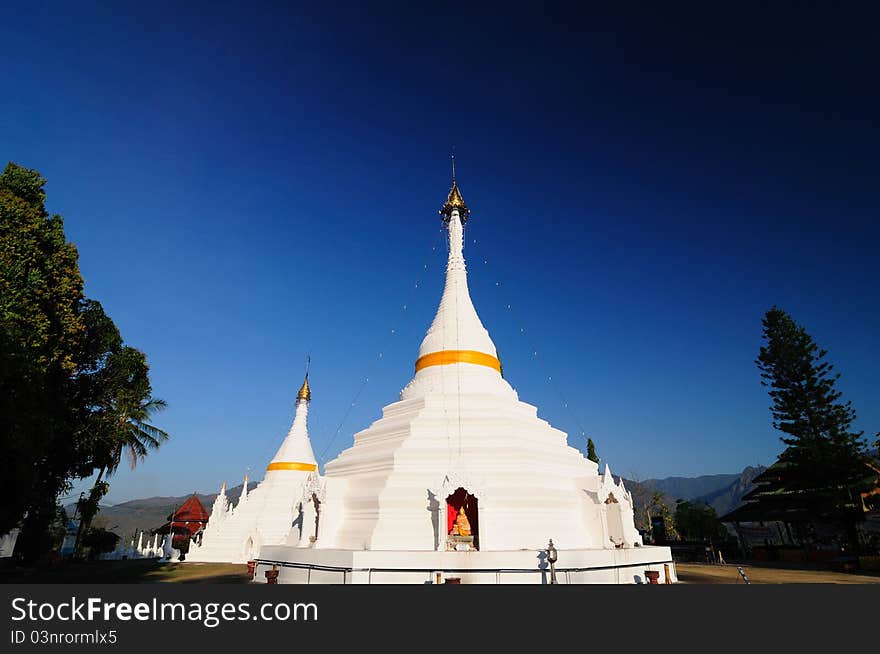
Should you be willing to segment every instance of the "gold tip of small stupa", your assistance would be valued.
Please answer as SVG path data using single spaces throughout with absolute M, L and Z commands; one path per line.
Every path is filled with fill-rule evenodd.
M 308 373 L 307 373 L 304 381 L 297 395 L 297 400 L 302 400 L 311 401 L 311 395 L 310 388 L 308 382 Z

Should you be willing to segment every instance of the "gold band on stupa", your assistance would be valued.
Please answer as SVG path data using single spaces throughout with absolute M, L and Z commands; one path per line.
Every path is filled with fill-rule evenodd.
M 428 354 L 421 357 L 416 361 L 415 368 L 416 372 L 424 368 L 437 365 L 448 365 L 458 363 L 467 363 L 484 366 L 492 368 L 500 373 L 501 371 L 501 363 L 497 357 L 482 352 L 469 350 L 446 350 Z
M 313 471 L 317 468 L 316 464 L 296 462 L 272 462 L 267 467 L 267 471 L 279 470 L 298 471 Z

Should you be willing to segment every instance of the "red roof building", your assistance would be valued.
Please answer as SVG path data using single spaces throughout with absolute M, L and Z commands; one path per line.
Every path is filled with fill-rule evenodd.
M 176 548 L 181 541 L 187 541 L 195 534 L 203 529 L 207 524 L 210 516 L 202 503 L 194 493 L 167 518 L 168 521 L 154 532 L 163 535 L 168 533 L 169 529 L 173 529 L 172 545 Z

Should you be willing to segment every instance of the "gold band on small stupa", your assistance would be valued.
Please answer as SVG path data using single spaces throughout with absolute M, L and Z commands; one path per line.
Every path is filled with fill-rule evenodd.
M 501 363 L 497 357 L 482 352 L 469 350 L 446 350 L 428 354 L 421 357 L 416 361 L 415 368 L 416 372 L 424 368 L 437 365 L 448 365 L 458 363 L 467 363 L 484 366 L 492 368 L 500 373 L 501 371 Z
M 317 465 L 312 463 L 290 462 L 271 462 L 267 467 L 267 471 L 281 470 L 294 471 L 316 471 Z

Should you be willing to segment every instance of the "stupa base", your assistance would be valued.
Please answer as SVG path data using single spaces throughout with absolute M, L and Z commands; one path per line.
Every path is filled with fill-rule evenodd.
M 428 584 L 445 583 L 451 579 L 463 584 L 546 584 L 551 582 L 550 566 L 545 562 L 545 551 L 529 550 L 495 551 L 405 551 L 316 549 L 285 546 L 264 546 L 256 560 L 255 583 L 266 583 L 265 571 L 278 567 L 278 583 L 297 584 Z M 627 549 L 559 550 L 554 570 L 558 584 L 631 584 L 648 583 L 647 571 L 659 573 L 658 583 L 677 582 L 670 547 L 643 546 Z

